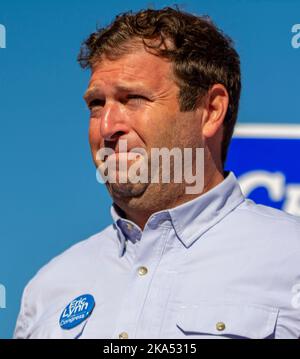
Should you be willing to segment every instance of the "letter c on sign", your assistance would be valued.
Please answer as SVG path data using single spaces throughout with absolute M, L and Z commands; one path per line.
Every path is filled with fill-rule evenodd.
M 242 189 L 243 194 L 247 197 L 251 192 L 257 188 L 262 187 L 266 188 L 269 194 L 270 199 L 276 202 L 281 200 L 285 194 L 285 176 L 280 172 L 273 172 L 275 173 L 264 171 L 250 171 L 243 175 L 238 178 L 238 180 Z

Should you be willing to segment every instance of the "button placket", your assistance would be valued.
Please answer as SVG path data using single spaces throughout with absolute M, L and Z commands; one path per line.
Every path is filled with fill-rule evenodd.
M 143 237 L 139 242 L 138 250 L 136 254 L 135 263 L 129 278 L 128 279 L 128 286 L 121 305 L 120 315 L 117 321 L 116 329 L 114 333 L 114 338 L 118 338 L 121 333 L 127 333 L 130 338 L 135 339 L 139 322 L 143 312 L 146 300 L 150 293 L 150 286 L 155 269 L 160 260 L 162 248 L 164 247 L 165 241 L 169 228 L 163 228 L 162 231 L 157 231 L 155 236 L 152 230 L 147 230 L 143 233 Z

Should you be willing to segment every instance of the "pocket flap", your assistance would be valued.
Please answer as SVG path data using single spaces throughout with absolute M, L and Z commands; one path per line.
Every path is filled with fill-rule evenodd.
M 177 326 L 187 335 L 197 334 L 229 337 L 236 338 L 244 338 L 259 339 L 271 337 L 274 332 L 278 315 L 278 309 L 270 307 L 266 307 L 254 305 L 232 304 L 223 303 L 213 304 L 205 302 L 201 304 L 193 306 L 181 306 L 180 313 L 177 322 Z

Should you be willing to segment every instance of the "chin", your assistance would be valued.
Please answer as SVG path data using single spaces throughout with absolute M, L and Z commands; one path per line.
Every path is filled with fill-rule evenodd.
M 125 198 L 140 197 L 145 191 L 148 185 L 147 183 L 138 183 L 134 184 L 130 183 L 113 183 L 108 185 L 109 192 L 110 192 L 113 197 L 120 198 Z

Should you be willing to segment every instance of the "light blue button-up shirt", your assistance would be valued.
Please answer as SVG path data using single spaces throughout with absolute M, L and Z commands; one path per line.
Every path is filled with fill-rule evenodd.
M 54 259 L 38 272 L 24 290 L 21 309 L 15 332 L 15 338 L 179 338 L 300 338 L 300 219 L 280 211 L 256 204 L 244 198 L 234 174 L 230 173 L 223 182 L 199 197 L 172 209 L 154 213 L 149 219 L 143 231 L 134 223 L 121 217 L 113 206 L 111 211 L 114 223 L 101 232 L 79 243 Z M 59 319 L 65 307 L 75 298 L 83 294 L 92 294 L 96 303 L 93 313 L 86 320 L 69 330 L 60 328 Z

